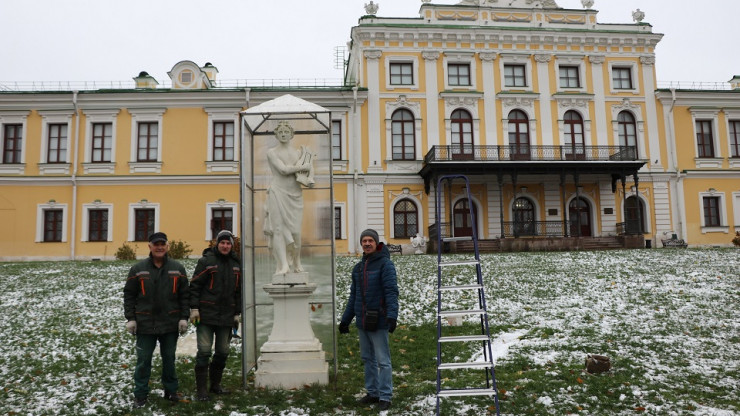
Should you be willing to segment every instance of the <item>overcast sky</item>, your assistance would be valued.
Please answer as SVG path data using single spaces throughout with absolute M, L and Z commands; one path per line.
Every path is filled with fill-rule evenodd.
M 168 80 L 167 73 L 178 61 L 191 60 L 200 65 L 210 62 L 219 69 L 219 79 L 226 80 L 342 78 L 342 71 L 334 67 L 334 46 L 345 46 L 368 0 L 5 0 L 0 0 L 0 83 L 19 81 L 129 81 L 141 71 L 146 71 L 160 81 Z M 740 72 L 740 56 L 738 44 L 740 37 L 740 0 L 595 0 L 594 9 L 599 10 L 599 23 L 632 23 L 632 11 L 640 7 L 655 32 L 665 34 L 657 49 L 656 68 L 659 82 L 672 81 L 724 82 Z M 380 17 L 417 17 L 421 0 L 378 0 Z M 582 9 L 581 0 L 555 0 L 560 7 Z M 454 4 L 459 0 L 432 0 L 439 4 Z

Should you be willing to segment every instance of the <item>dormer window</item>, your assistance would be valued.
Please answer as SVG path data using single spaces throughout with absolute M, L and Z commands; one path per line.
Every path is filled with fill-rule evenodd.
M 193 80 L 193 72 L 187 70 L 180 73 L 180 82 L 184 84 L 188 84 L 192 82 Z

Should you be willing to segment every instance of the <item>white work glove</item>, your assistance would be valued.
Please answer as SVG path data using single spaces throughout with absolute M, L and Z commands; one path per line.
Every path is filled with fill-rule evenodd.
M 189 320 L 191 320 L 189 321 L 195 325 L 198 325 L 200 321 L 200 317 L 199 310 L 197 309 L 191 309 L 190 316 Z
M 188 321 L 183 319 L 179 321 L 178 326 L 179 331 L 181 335 L 184 335 L 187 330 L 188 326 Z
M 131 335 L 135 335 L 137 330 L 137 323 L 135 320 L 131 320 L 126 322 L 126 329 Z

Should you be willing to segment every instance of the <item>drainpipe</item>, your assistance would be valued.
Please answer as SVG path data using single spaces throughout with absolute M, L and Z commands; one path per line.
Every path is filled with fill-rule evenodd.
M 71 159 L 72 167 L 71 177 L 72 185 L 71 223 L 71 234 L 70 254 L 71 260 L 75 260 L 76 254 L 76 245 L 77 231 L 76 227 L 77 219 L 76 213 L 77 211 L 77 201 L 78 191 L 76 174 L 77 176 L 77 159 L 79 139 L 80 115 L 77 101 L 78 95 L 78 91 L 73 91 L 72 103 L 74 108 L 75 120 L 75 127 L 74 144 L 71 150 L 72 161 Z
M 677 193 L 676 215 L 678 222 L 677 233 L 680 229 L 680 238 L 686 238 L 686 230 L 684 229 L 683 212 L 682 208 L 684 203 L 682 185 L 682 176 L 679 170 L 676 151 L 677 142 L 676 141 L 674 129 L 674 117 L 673 113 L 676 101 L 677 101 L 675 88 L 671 88 L 671 105 L 669 111 L 669 118 L 668 123 L 669 137 L 672 141 L 671 150 L 672 167 L 675 172 L 676 178 L 676 195 Z

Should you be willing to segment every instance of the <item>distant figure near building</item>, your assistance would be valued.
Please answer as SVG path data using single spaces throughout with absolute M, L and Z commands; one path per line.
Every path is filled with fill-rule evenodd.
M 302 185 L 310 187 L 314 186 L 312 155 L 309 149 L 305 145 L 298 149 L 289 144 L 294 135 L 294 130 L 287 121 L 280 121 L 274 131 L 279 144 L 267 152 L 267 159 L 273 176 L 267 194 L 263 231 L 268 240 L 268 246 L 277 264 L 275 274 L 284 274 L 290 272 L 303 272 L 300 256 L 301 244 L 301 231 L 303 215 L 303 206 Z

